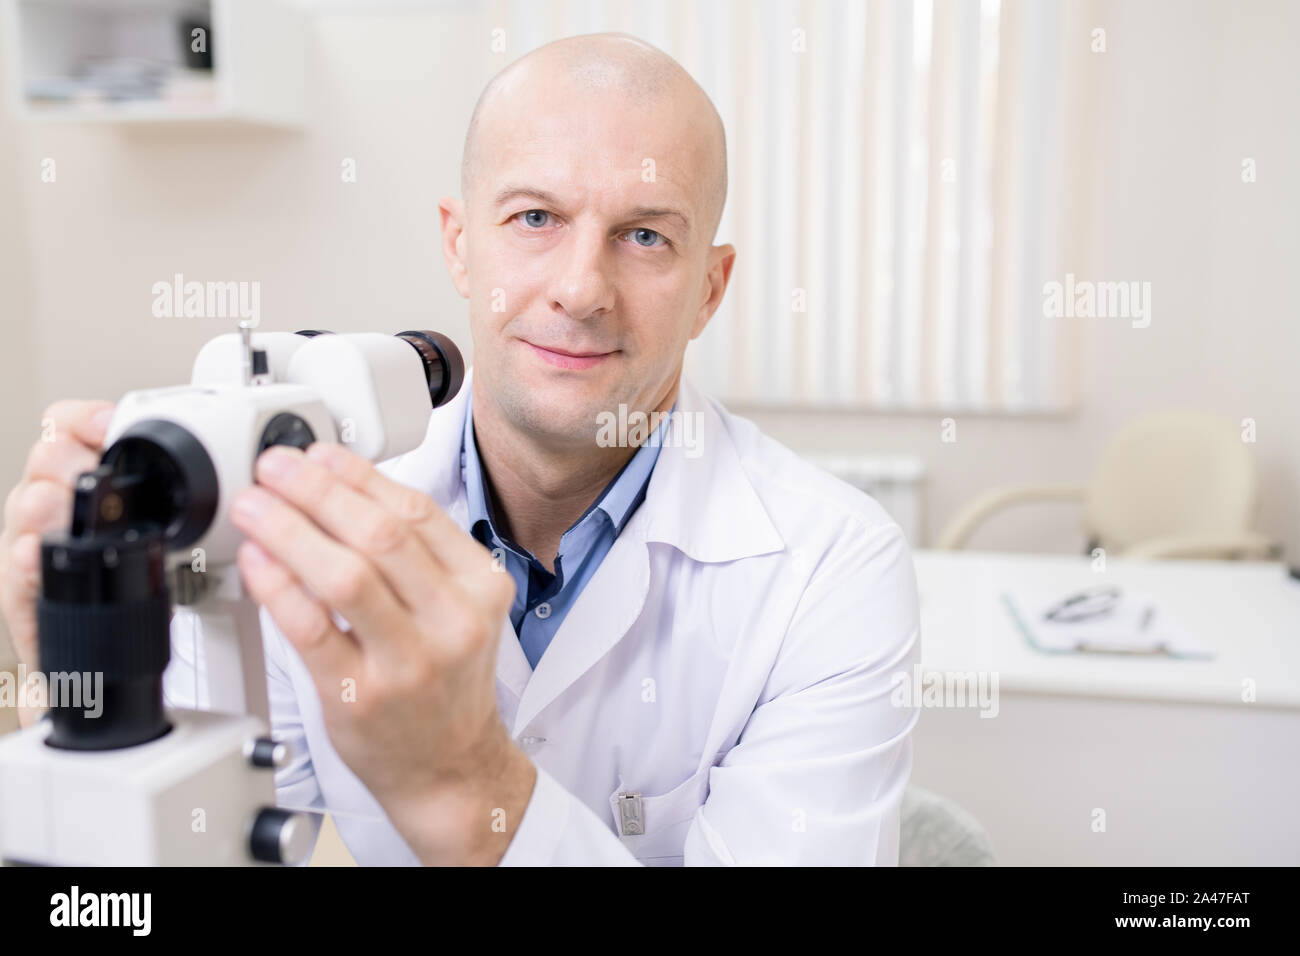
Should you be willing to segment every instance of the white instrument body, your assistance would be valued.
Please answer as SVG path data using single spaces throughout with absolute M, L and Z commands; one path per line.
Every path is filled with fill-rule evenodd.
M 260 809 L 276 803 L 272 770 L 252 766 L 244 753 L 247 741 L 266 735 L 266 725 L 258 718 L 197 711 L 168 710 L 172 731 L 150 743 L 118 750 L 95 752 L 61 750 L 44 746 L 50 725 L 47 720 L 0 740 L 0 852 L 8 863 L 91 866 L 256 865 L 247 850 L 250 828 Z
M 210 711 L 167 710 L 173 730 L 154 741 L 117 750 L 77 751 L 46 746 L 49 720 L 0 739 L 0 862 L 60 865 L 258 865 L 248 848 L 255 819 L 275 804 L 274 767 L 252 765 L 248 754 L 255 741 L 268 735 L 269 719 L 261 629 L 256 606 L 246 597 L 234 563 L 241 536 L 229 519 L 230 503 L 254 481 L 254 466 L 264 431 L 274 417 L 288 412 L 304 420 L 317 441 L 340 441 L 370 461 L 393 457 L 418 446 L 427 430 L 431 401 L 422 358 L 407 340 L 379 334 L 251 333 L 247 330 L 211 339 L 196 356 L 190 385 L 129 392 L 119 401 L 105 438 L 105 450 L 140 421 L 161 420 L 181 426 L 199 441 L 218 474 L 217 510 L 207 530 L 195 541 L 166 555 L 169 574 L 181 568 L 198 591 L 184 600 L 202 617 Z M 300 813 L 285 821 L 278 838 L 287 863 L 310 851 L 319 822 Z

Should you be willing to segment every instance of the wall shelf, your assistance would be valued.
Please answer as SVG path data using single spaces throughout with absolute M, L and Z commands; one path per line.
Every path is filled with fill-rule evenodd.
M 293 127 L 305 122 L 309 63 L 307 14 L 298 5 L 282 0 L 3 0 L 4 61 L 10 108 L 25 122 L 166 123 L 238 122 Z M 196 28 L 205 50 L 192 48 Z

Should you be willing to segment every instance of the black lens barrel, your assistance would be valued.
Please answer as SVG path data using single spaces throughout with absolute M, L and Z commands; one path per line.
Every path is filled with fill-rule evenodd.
M 136 745 L 158 738 L 170 729 L 163 709 L 162 676 L 170 657 L 170 601 L 164 566 L 165 549 L 161 534 L 98 535 L 82 538 L 63 535 L 47 535 L 41 548 L 42 590 L 37 606 L 39 658 L 49 688 L 52 729 L 45 742 L 55 748 L 78 750 L 109 750 Z
M 206 533 L 217 511 L 219 492 L 218 477 L 213 463 L 204 446 L 192 432 L 177 423 L 160 419 L 149 419 L 134 423 L 104 452 L 102 463 L 109 466 L 122 491 L 123 513 L 119 523 L 126 527 L 157 526 L 164 532 L 167 547 L 174 550 L 195 542 Z

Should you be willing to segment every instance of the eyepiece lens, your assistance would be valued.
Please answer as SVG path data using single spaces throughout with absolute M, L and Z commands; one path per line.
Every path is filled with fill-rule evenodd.
M 409 343 L 421 357 L 432 406 L 436 408 L 448 402 L 458 393 L 464 378 L 464 361 L 459 350 L 448 336 L 428 330 L 398 332 L 397 337 Z

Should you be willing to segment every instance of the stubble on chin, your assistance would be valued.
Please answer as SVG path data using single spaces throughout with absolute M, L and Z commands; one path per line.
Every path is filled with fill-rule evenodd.
M 561 394 L 553 396 L 523 386 L 516 382 L 503 383 L 495 395 L 502 413 L 515 429 L 547 439 L 577 446 L 596 445 L 599 428 L 599 414 L 611 407 L 617 409 L 618 401 L 587 396 L 581 399 L 567 398 Z

